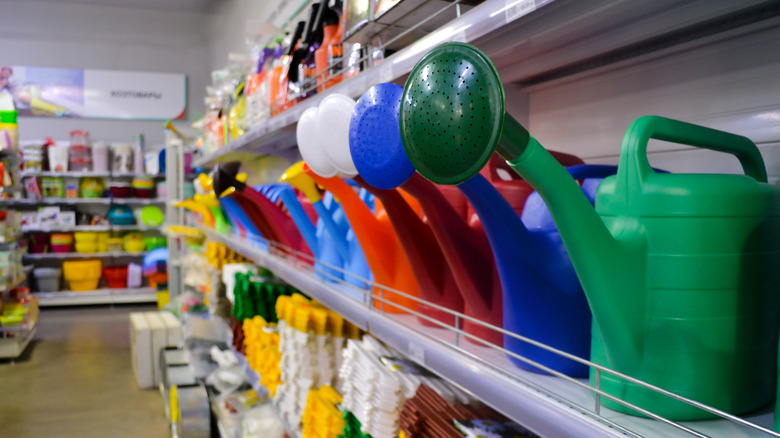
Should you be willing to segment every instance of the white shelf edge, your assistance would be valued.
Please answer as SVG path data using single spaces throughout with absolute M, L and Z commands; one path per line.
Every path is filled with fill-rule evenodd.
M 39 298 L 39 307 L 80 305 L 115 304 L 152 302 L 156 302 L 157 299 L 156 290 L 150 287 L 138 288 L 116 289 L 107 288 L 90 291 L 78 292 L 70 291 L 48 292 L 34 292 L 30 294 Z
M 65 253 L 51 253 L 29 254 L 25 254 L 22 258 L 30 260 L 53 260 L 77 258 L 102 258 L 125 257 L 140 257 L 145 255 L 145 251 L 139 252 L 130 252 L 122 251 L 120 252 L 106 252 L 84 253 L 73 252 Z
M 22 199 L 6 199 L 0 200 L 0 205 L 37 205 L 42 204 L 65 205 L 77 205 L 84 204 L 88 205 L 111 204 L 140 204 L 149 205 L 166 203 L 165 198 L 112 198 L 45 198 L 40 200 L 24 198 Z
M 22 233 L 38 232 L 40 233 L 61 232 L 84 231 L 145 231 L 162 230 L 167 226 L 164 224 L 159 226 L 133 225 L 84 225 L 68 227 L 46 227 L 42 228 L 34 227 L 22 227 Z
M 286 261 L 254 247 L 237 238 L 220 234 L 206 227 L 201 227 L 207 236 L 224 244 L 256 263 L 268 268 L 276 275 L 389 345 L 405 354 L 438 375 L 461 386 L 471 392 L 478 398 L 511 419 L 544 436 L 567 437 L 584 437 L 625 436 L 622 432 L 578 411 L 574 408 L 512 378 L 504 372 L 486 366 L 479 361 L 409 327 L 341 293 L 336 289 L 307 272 L 290 265 Z

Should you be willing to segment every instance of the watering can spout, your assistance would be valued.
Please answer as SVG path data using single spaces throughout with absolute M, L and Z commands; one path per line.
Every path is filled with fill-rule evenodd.
M 597 327 L 606 347 L 606 354 L 616 362 L 641 360 L 641 343 L 637 339 L 643 335 L 645 297 L 637 296 L 643 289 L 642 278 L 612 268 L 626 264 L 627 260 L 640 265 L 644 271 L 646 245 L 638 224 L 630 219 L 620 222 L 620 229 L 608 229 L 571 175 L 514 119 L 508 116 L 504 126 L 504 138 L 511 134 L 518 141 L 525 139 L 524 143 L 513 142 L 511 150 L 503 149 L 501 144 L 497 147 L 506 158 L 509 165 L 534 187 L 546 204 L 566 246 L 579 279 L 585 290 Z M 610 351 L 621 351 L 620 355 L 611 356 Z

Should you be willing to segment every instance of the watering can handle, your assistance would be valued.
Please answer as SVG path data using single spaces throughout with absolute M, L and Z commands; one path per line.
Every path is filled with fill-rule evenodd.
M 647 143 L 651 138 L 659 140 L 694 146 L 735 155 L 739 160 L 746 175 L 751 177 L 760 182 L 767 182 L 767 172 L 762 156 L 754 143 L 746 137 L 718 130 L 658 116 L 643 116 L 633 122 L 628 129 L 623 140 L 620 168 L 626 168 L 628 175 L 635 175 L 639 182 L 644 181 L 646 176 L 653 172 L 647 158 Z
M 498 174 L 497 169 L 504 169 L 512 178 L 512 180 L 523 180 L 501 156 L 494 154 L 488 162 L 486 166 L 487 172 L 482 174 L 491 182 L 501 181 L 502 179 Z M 566 167 L 580 165 L 584 165 L 584 161 L 580 158 L 574 155 L 564 153 L 555 151 L 548 151 L 562 166 Z

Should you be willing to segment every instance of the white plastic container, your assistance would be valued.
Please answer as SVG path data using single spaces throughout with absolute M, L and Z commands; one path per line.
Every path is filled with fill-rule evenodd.
M 60 290 L 60 281 L 61 269 L 57 268 L 37 268 L 33 270 L 39 292 L 56 292 Z
M 49 170 L 55 172 L 64 172 L 68 171 L 69 163 L 69 159 L 68 146 L 49 146 L 48 148 Z
M 128 173 L 133 172 L 133 149 L 132 145 L 126 144 L 120 144 L 118 145 L 114 145 L 112 150 L 113 154 L 111 169 L 112 172 Z
M 99 172 L 103 173 L 109 171 L 110 151 L 110 144 L 103 142 L 97 142 L 92 145 L 92 164 L 94 172 Z

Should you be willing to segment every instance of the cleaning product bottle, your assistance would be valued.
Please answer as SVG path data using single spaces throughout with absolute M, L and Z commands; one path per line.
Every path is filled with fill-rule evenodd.
M 302 86 L 303 78 L 301 63 L 308 54 L 310 45 L 315 31 L 314 26 L 319 10 L 319 3 L 316 3 L 311 6 L 311 10 L 309 19 L 306 23 L 301 39 L 293 53 L 288 71 L 288 98 L 283 110 L 288 109 L 294 105 L 303 90 Z
M 299 21 L 291 38 L 288 45 L 286 54 L 279 53 L 275 58 L 274 65 L 270 80 L 270 90 L 271 116 L 277 115 L 282 111 L 282 107 L 287 99 L 288 74 L 287 74 L 295 47 L 303 32 L 306 22 L 304 21 Z
M 320 46 L 315 53 L 315 74 L 317 78 L 318 88 L 319 93 L 341 81 L 341 76 L 339 73 L 343 66 L 341 61 L 343 56 L 343 47 L 341 42 L 343 34 L 344 26 L 340 19 L 341 10 L 343 6 L 341 1 L 336 1 L 324 12 L 322 25 L 323 27 L 323 40 Z
M 325 12 L 329 10 L 325 0 L 320 3 L 311 6 L 317 11 L 312 31 L 307 42 L 307 52 L 305 57 L 301 62 L 299 66 L 299 78 L 301 86 L 299 101 L 317 92 L 316 87 L 316 71 L 315 52 L 319 49 L 324 38 L 323 29 L 323 19 Z

